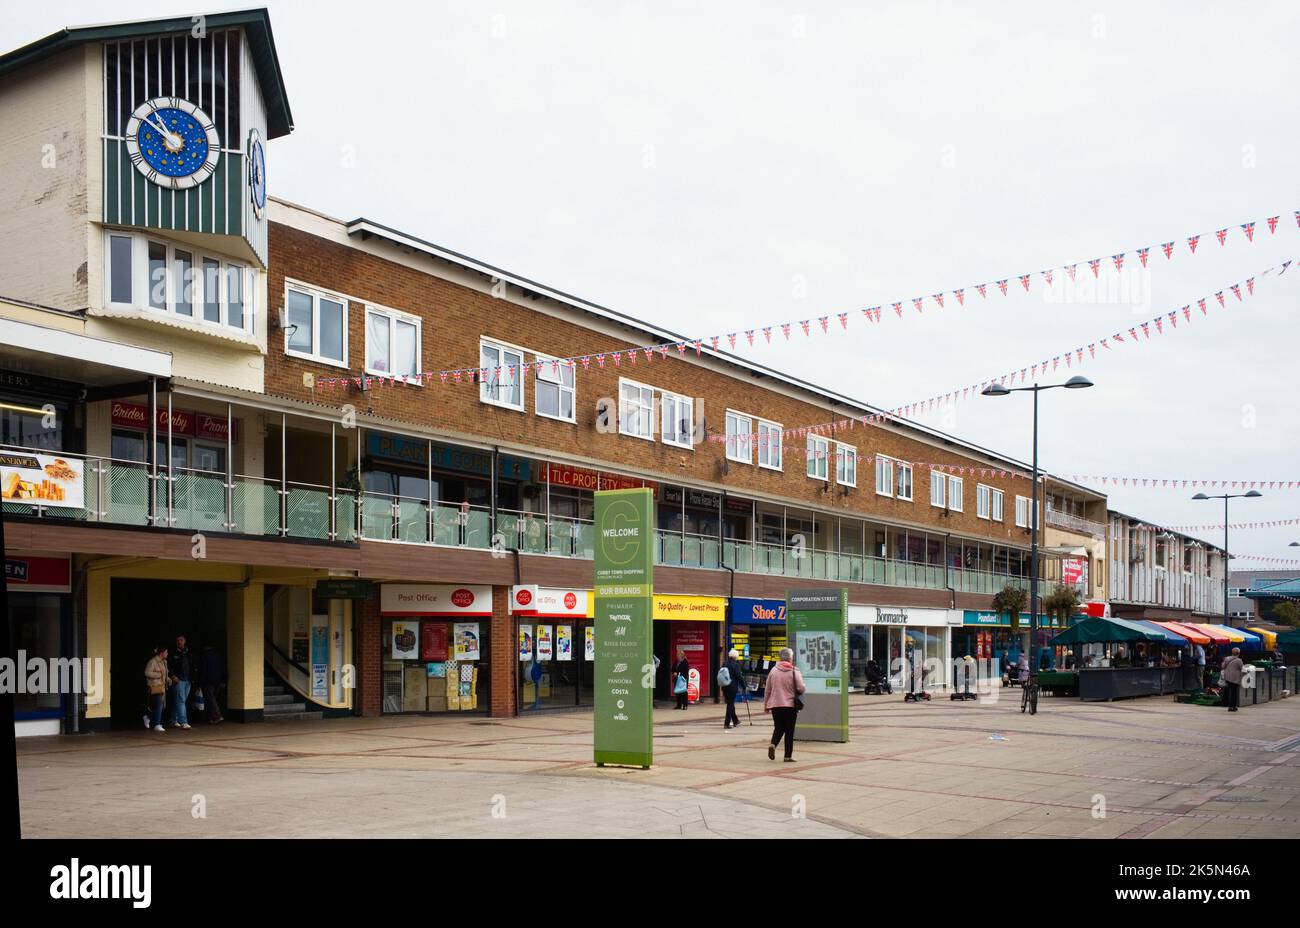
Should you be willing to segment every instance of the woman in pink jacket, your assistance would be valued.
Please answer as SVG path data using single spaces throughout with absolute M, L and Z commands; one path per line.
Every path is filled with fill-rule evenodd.
M 793 654 L 791 649 L 785 648 L 780 651 L 778 664 L 767 676 L 764 701 L 765 711 L 772 714 L 774 725 L 774 731 L 768 749 L 768 759 L 774 760 L 777 745 L 784 736 L 784 760 L 792 763 L 793 740 L 799 704 L 797 697 L 806 691 L 803 677 L 792 662 Z

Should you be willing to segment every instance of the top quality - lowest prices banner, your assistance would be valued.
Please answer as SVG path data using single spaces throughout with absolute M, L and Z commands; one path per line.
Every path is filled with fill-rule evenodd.
M 0 452 L 0 498 L 7 502 L 47 507 L 84 508 L 84 462 L 78 458 L 68 459 L 50 455 L 20 452 Z

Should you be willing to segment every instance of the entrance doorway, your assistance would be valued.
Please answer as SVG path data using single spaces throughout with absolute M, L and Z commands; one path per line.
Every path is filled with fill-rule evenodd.
M 521 712 L 542 709 L 589 707 L 594 706 L 594 641 L 589 636 L 595 620 L 583 618 L 520 621 L 519 679 Z M 531 642 L 526 645 L 522 639 L 531 635 Z
M 147 701 L 143 673 L 145 665 L 158 645 L 173 647 L 177 635 L 185 635 L 193 660 L 197 665 L 204 646 L 210 643 L 225 659 L 225 666 L 230 667 L 227 651 L 226 588 L 224 584 L 199 582 L 114 579 L 111 584 L 111 626 L 110 657 L 113 667 L 110 686 L 112 725 L 116 728 L 140 727 Z

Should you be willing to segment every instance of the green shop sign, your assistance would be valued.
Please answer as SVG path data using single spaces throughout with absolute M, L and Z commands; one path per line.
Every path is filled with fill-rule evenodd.
M 798 740 L 848 742 L 848 663 L 846 646 L 848 641 L 847 589 L 790 590 L 787 599 L 787 619 L 788 643 L 794 651 L 795 663 L 804 680 L 806 691 L 803 697 L 804 708 L 799 717 L 796 732 Z
M 370 581 L 362 579 L 325 579 L 317 581 L 313 591 L 315 596 L 325 599 L 344 599 L 365 600 L 371 595 L 372 585 Z
M 596 651 L 595 674 L 594 758 L 596 765 L 615 764 L 648 768 L 652 762 L 652 702 L 654 679 L 651 615 L 655 526 L 653 493 L 649 488 L 597 491 L 594 496 L 595 548 L 594 610 Z

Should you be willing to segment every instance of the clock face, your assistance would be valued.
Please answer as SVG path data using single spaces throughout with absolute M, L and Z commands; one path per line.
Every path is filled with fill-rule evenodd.
M 126 126 L 126 142 L 129 156 L 139 171 L 153 183 L 173 189 L 188 189 L 201 183 L 213 174 L 220 154 L 220 146 L 215 126 L 206 113 L 188 101 L 172 97 L 161 97 L 143 103 L 133 113 Z
M 265 210 L 267 193 L 266 182 L 264 149 L 260 134 L 257 129 L 252 129 L 249 134 L 247 150 L 249 192 L 255 214 L 258 219 L 262 218 Z

